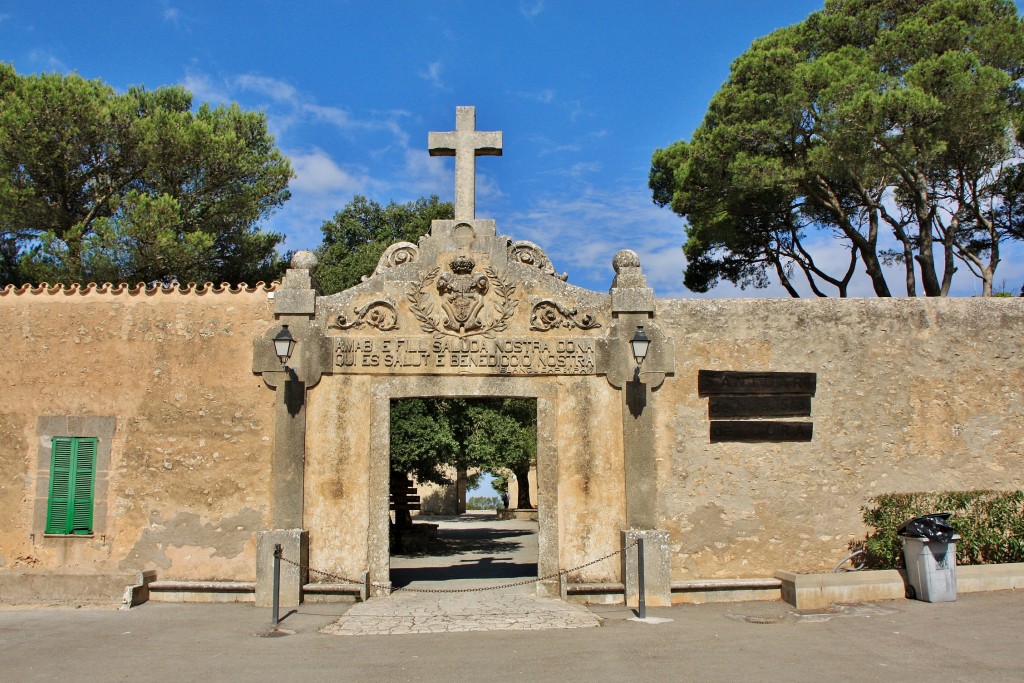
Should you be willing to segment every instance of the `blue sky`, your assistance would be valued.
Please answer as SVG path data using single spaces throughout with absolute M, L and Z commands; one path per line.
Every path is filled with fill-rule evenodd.
M 297 175 L 291 185 L 293 197 L 267 224 L 286 235 L 288 249 L 315 248 L 320 242 L 320 225 L 359 193 L 384 203 L 434 194 L 453 199 L 453 159 L 428 157 L 427 132 L 454 130 L 456 105 L 476 105 L 478 129 L 504 132 L 504 156 L 478 159 L 477 217 L 496 219 L 500 233 L 540 243 L 572 284 L 603 291 L 611 285 L 613 253 L 622 248 L 636 249 L 658 296 L 695 296 L 681 286 L 683 226 L 679 217 L 652 204 L 646 182 L 652 151 L 691 134 L 703 116 L 707 103 L 728 75 L 729 65 L 755 38 L 798 21 L 824 4 L 819 0 L 693 2 L 689 0 L 630 2 L 556 0 L 352 2 L 65 2 L 0 0 L 0 60 L 11 62 L 20 73 L 55 71 L 102 79 L 117 88 L 184 84 L 200 100 L 265 110 L 279 147 L 290 157 Z M 995 283 L 1017 291 L 1024 280 L 1024 257 L 1018 248 L 1006 254 Z M 780 287 L 742 292 L 723 285 L 712 296 L 785 296 Z M 957 275 L 957 293 L 971 294 L 979 289 L 973 278 Z M 865 277 L 854 292 L 871 295 Z

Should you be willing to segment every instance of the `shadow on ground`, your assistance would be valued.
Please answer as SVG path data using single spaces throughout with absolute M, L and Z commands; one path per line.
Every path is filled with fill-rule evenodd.
M 453 581 L 483 579 L 532 579 L 537 577 L 537 564 L 509 562 L 507 558 L 493 558 L 488 557 L 477 560 L 463 560 L 458 564 L 426 567 L 404 568 L 392 568 L 390 573 L 393 587 L 402 587 L 418 581 Z
M 410 553 L 394 553 L 394 557 L 442 557 L 470 553 L 513 553 L 523 546 L 512 538 L 534 535 L 535 531 L 523 530 L 471 529 L 439 529 L 437 540 L 422 552 Z
M 414 582 L 426 582 L 500 579 L 505 580 L 527 579 L 536 578 L 538 567 L 535 554 L 528 549 L 536 543 L 530 538 L 536 536 L 536 530 L 528 528 L 510 528 L 501 523 L 491 526 L 494 520 L 471 517 L 441 519 L 437 540 L 422 552 L 394 554 L 393 558 L 403 560 L 391 566 L 391 581 L 395 587 L 402 587 Z

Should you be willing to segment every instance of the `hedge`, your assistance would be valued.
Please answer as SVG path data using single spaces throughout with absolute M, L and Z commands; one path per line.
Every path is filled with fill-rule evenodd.
M 961 537 L 956 543 L 957 564 L 966 565 L 1024 562 L 1024 491 L 1008 491 L 975 490 L 926 493 L 896 493 L 880 495 L 870 499 L 871 504 L 861 508 L 864 522 L 875 529 L 862 541 L 853 543 L 851 548 L 865 550 L 865 569 L 891 569 L 903 567 L 902 544 L 896 532 L 898 527 L 911 518 L 926 514 L 945 512 L 953 513 L 949 521 Z

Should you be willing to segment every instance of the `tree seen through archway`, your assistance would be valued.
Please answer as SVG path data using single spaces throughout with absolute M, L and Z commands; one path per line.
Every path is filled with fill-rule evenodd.
M 412 398 L 393 401 L 391 407 L 391 435 L 390 458 L 392 482 L 403 482 L 410 476 L 422 483 L 451 484 L 450 472 L 474 469 L 493 474 L 499 486 L 511 476 L 515 477 L 519 490 L 516 508 L 533 508 L 529 494 L 529 472 L 537 460 L 536 399 L 511 398 L 464 399 L 460 398 L 426 399 Z M 409 511 L 396 510 L 396 525 L 403 527 L 412 524 Z

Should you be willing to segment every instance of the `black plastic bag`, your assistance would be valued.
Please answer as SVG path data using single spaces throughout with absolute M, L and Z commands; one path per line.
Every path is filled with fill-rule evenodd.
M 956 529 L 947 522 L 952 513 L 936 513 L 913 518 L 903 523 L 897 530 L 898 535 L 910 537 L 925 538 L 936 541 L 947 542 L 954 540 Z

